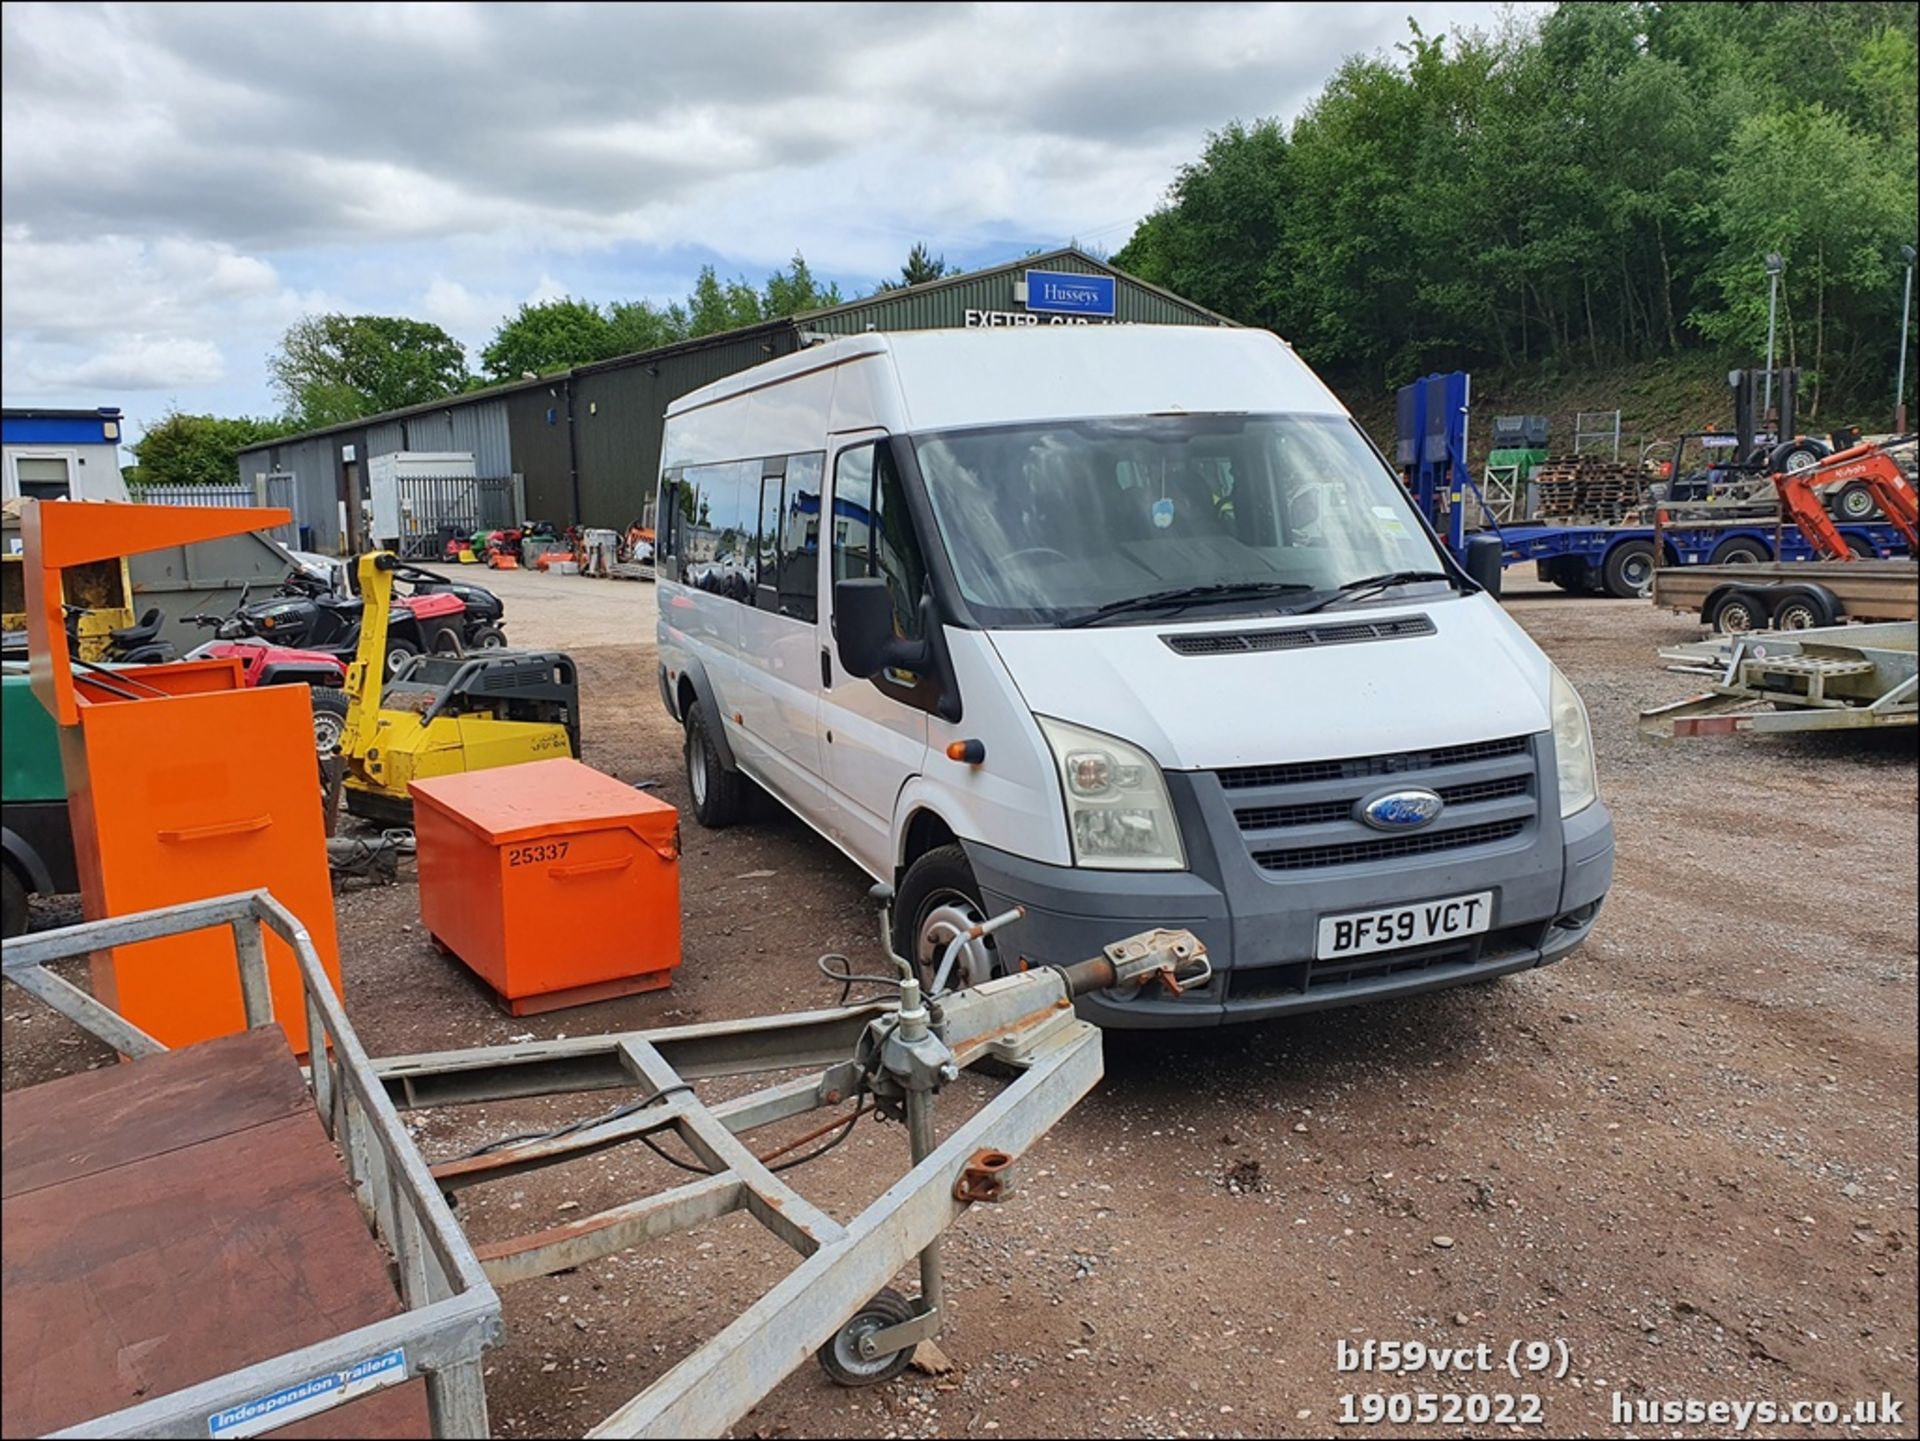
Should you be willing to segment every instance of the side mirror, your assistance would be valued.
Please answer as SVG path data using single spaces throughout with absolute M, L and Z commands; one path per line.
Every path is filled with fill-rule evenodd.
M 926 671 L 932 661 L 932 649 L 928 640 L 908 640 L 895 635 L 892 601 L 885 578 L 867 577 L 837 581 L 833 591 L 834 630 L 838 662 L 849 675 L 867 680 L 887 670 Z
M 1501 593 L 1504 544 L 1497 535 L 1478 534 L 1467 537 L 1464 568 L 1471 579 L 1491 596 L 1498 598 Z

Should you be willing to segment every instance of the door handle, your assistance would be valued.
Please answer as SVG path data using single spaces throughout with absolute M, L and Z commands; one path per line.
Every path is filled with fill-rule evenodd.
M 820 651 L 821 679 L 823 689 L 830 689 L 833 683 L 831 660 L 831 652 L 823 646 Z
M 155 835 L 159 841 L 170 843 L 187 842 L 255 832 L 266 828 L 272 824 L 272 815 L 260 815 L 255 817 L 195 827 L 187 827 L 158 830 Z

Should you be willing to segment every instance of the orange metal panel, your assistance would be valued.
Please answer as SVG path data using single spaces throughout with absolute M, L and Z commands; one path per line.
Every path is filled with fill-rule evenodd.
M 432 936 L 480 974 L 518 1013 L 664 985 L 680 960 L 677 811 L 671 806 L 568 758 L 419 781 L 412 784 L 422 916 Z
M 98 918 L 265 887 L 303 922 L 338 991 L 338 949 L 312 746 L 309 702 L 303 687 L 238 688 L 237 667 L 229 689 L 129 700 L 85 698 L 79 730 L 63 732 L 63 750 L 86 915 Z M 179 1047 L 245 1027 L 232 936 L 224 929 L 147 942 L 95 955 L 92 977 L 96 994 L 165 1045 Z M 274 1010 L 296 1047 L 305 1045 L 301 992 L 292 950 L 269 933 L 266 944 Z M 172 684 L 198 684 L 218 670 L 200 664 L 150 668 Z
M 281 507 L 251 508 L 163 506 L 92 502 L 28 500 L 21 505 L 31 680 L 34 692 L 59 725 L 77 724 L 77 711 L 71 692 L 72 675 L 61 605 L 63 588 L 59 572 L 66 567 L 280 526 L 291 521 L 291 512 Z

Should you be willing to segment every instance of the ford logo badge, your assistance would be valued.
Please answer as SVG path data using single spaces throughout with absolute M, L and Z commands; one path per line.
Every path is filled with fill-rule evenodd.
M 1410 788 L 1383 793 L 1364 799 L 1358 806 L 1358 818 L 1371 827 L 1384 831 L 1404 831 L 1424 826 L 1436 818 L 1444 808 L 1445 803 L 1435 791 L 1422 788 Z

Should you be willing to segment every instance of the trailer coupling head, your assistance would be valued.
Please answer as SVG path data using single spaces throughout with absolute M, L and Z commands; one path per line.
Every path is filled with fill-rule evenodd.
M 1105 946 L 1102 956 L 1062 968 L 1071 993 L 1076 996 L 1099 990 L 1137 991 L 1142 985 L 1157 984 L 1173 995 L 1207 986 L 1213 974 L 1204 943 L 1190 931 L 1156 928 Z

